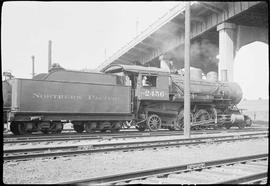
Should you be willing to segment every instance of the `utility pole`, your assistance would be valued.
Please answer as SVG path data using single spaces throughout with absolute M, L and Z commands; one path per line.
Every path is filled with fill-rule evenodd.
M 35 56 L 31 56 L 32 60 L 32 79 L 35 75 L 35 69 L 34 71 L 35 65 L 34 67 L 35 63 L 34 65 L 35 61 Z
M 53 41 L 49 40 L 48 47 L 48 73 L 50 69 L 52 64 L 52 42 Z
M 185 52 L 185 64 L 184 83 L 184 135 L 185 137 L 190 138 L 190 2 L 186 2 L 185 9 Z

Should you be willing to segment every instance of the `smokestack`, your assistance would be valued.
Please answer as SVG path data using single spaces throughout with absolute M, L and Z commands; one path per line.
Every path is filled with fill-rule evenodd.
M 35 75 L 34 66 L 35 61 L 35 57 L 33 55 L 32 58 L 32 79 Z
M 52 64 L 52 42 L 53 41 L 49 40 L 48 49 L 48 73 L 50 69 Z

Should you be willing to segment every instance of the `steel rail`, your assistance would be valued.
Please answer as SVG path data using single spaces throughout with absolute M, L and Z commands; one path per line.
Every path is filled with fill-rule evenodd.
M 183 135 L 183 131 L 173 131 L 175 132 L 169 131 L 171 132 L 165 131 L 156 132 L 138 133 L 125 134 L 123 135 L 119 133 L 117 134 L 97 134 L 99 135 L 92 134 L 90 134 L 95 136 L 90 136 L 86 134 L 82 135 L 78 135 L 62 136 L 49 136 L 43 137 L 45 136 L 39 137 L 21 137 L 13 139 L 11 138 L 4 138 L 4 144 L 19 143 L 23 143 L 44 142 L 62 141 L 83 140 L 94 140 L 110 138 L 115 138 L 113 139 L 122 138 L 126 138 L 143 137 L 164 136 L 170 135 L 168 136 L 177 135 Z M 249 132 L 249 130 L 244 130 L 238 131 L 240 130 L 230 131 L 226 130 L 218 131 L 212 131 L 208 130 L 210 131 L 192 131 L 193 136 L 194 135 L 205 134 L 214 134 L 224 132 L 224 131 L 229 133 L 236 132 Z M 255 130 L 257 131 L 268 131 L 264 129 L 259 129 L 261 130 Z
M 267 178 L 268 174 L 267 172 L 262 172 L 264 173 L 257 173 L 250 175 L 234 179 L 228 180 L 222 182 L 218 182 L 214 184 L 240 184 L 254 182 L 254 181 L 259 182 L 257 181 L 262 180 L 266 178 Z
M 51 157 L 72 155 L 85 154 L 90 153 L 105 152 L 125 150 L 126 151 L 137 149 L 164 147 L 174 146 L 189 145 L 212 143 L 243 140 L 254 139 L 264 137 L 268 137 L 268 133 L 259 133 L 255 134 L 232 135 L 228 136 L 218 136 L 206 137 L 183 139 L 162 140 L 156 141 L 145 141 L 118 143 L 97 144 L 85 145 L 68 146 L 56 147 L 32 148 L 26 149 L 16 149 L 4 150 L 4 158 L 3 156 L 4 161 L 11 160 L 22 160 L 35 158 L 46 157 Z M 7 154 L 11 154 L 13 153 L 21 153 L 18 155 L 5 155 Z M 42 153 L 26 154 L 29 152 L 40 152 Z M 60 150 L 67 150 L 69 151 L 56 152 Z M 259 136 L 264 135 L 266 136 Z M 253 137 L 246 137 L 251 136 Z
M 183 131 L 169 131 L 165 129 L 156 131 L 138 131 L 134 129 L 136 131 L 130 131 L 122 130 L 116 133 L 108 133 L 110 132 L 102 133 L 99 132 L 87 133 L 86 132 L 80 133 L 75 132 L 71 133 L 49 134 L 45 135 L 46 134 L 31 134 L 18 136 L 11 134 L 4 135 L 4 139 L 9 140 L 15 140 L 11 138 L 20 139 L 26 139 L 24 140 L 33 139 L 52 138 L 62 138 L 67 136 L 68 137 L 84 137 L 84 136 L 88 137 L 89 135 L 93 136 L 97 136 L 100 137 L 101 135 L 112 136 L 116 136 L 120 134 L 136 135 L 137 134 L 157 134 L 162 133 L 160 134 L 167 133 L 183 133 Z M 209 129 L 193 130 L 192 132 L 196 133 L 215 132 L 234 132 L 251 131 L 255 131 L 253 130 L 259 131 L 268 130 L 264 128 L 254 128 L 234 129 L 225 129 L 221 128 L 219 129 Z
M 202 169 L 230 164 L 249 161 L 253 160 L 266 159 L 268 158 L 268 154 L 260 154 L 256 155 L 248 156 L 217 160 L 204 162 L 200 162 L 191 164 L 187 164 L 183 165 L 164 168 L 160 168 L 148 170 L 146 170 L 121 174 L 112 175 L 87 179 L 77 180 L 58 183 L 59 184 L 111 184 L 121 182 L 125 182 L 137 179 L 141 179 L 149 177 L 162 175 L 166 175 L 174 173 L 186 171 L 191 170 L 189 171 L 195 170 Z
M 260 133 L 256 133 L 244 134 L 236 135 L 216 136 L 200 137 L 185 139 L 187 138 L 178 139 L 158 140 L 147 141 L 131 142 L 111 143 L 101 144 L 81 145 L 62 146 L 60 147 L 40 147 L 36 148 L 20 149 L 8 149 L 3 151 L 6 153 L 13 153 L 25 151 L 23 152 L 45 151 L 57 150 L 72 149 L 76 149 L 85 147 L 90 146 L 94 148 L 95 147 L 117 146 L 132 145 L 141 144 L 158 143 L 162 143 L 167 142 L 165 143 L 175 142 L 201 140 L 205 140 L 221 138 L 232 138 L 244 136 L 251 136 L 266 135 L 269 133 L 267 132 L 264 132 Z

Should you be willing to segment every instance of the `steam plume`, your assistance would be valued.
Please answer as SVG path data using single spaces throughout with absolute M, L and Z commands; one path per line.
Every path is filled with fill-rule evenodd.
M 218 60 L 216 57 L 218 54 L 218 50 L 219 52 L 218 46 L 212 43 L 208 40 L 204 39 L 200 41 L 196 41 L 192 43 L 191 44 L 191 49 L 190 47 L 191 56 L 190 58 L 191 62 L 191 66 L 202 69 L 205 73 L 206 73 L 210 71 L 216 71 L 217 73 L 218 67 Z M 183 48 L 182 46 L 177 48 L 168 54 L 167 54 L 174 62 L 175 67 L 179 69 L 184 67 L 184 46 Z

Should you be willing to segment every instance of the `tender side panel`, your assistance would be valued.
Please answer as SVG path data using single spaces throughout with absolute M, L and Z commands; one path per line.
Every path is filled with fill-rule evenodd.
M 2 82 L 2 86 L 3 102 L 3 108 L 6 109 L 10 107 L 11 107 L 11 100 L 12 88 L 9 82 L 8 84 L 8 81 L 4 81 Z
M 58 81 L 79 82 L 87 83 L 91 83 L 106 84 L 115 85 L 116 83 L 116 76 L 110 75 L 111 74 L 93 73 L 82 72 L 68 71 L 55 71 L 57 72 L 50 73 L 46 78 L 46 80 L 51 81 L 49 80 Z
M 20 90 L 16 89 L 20 92 L 20 112 L 37 112 L 60 113 L 102 113 L 131 113 L 130 102 L 130 87 L 120 86 L 103 85 L 93 84 L 79 83 L 61 82 L 29 80 L 21 79 L 20 82 L 21 86 Z

